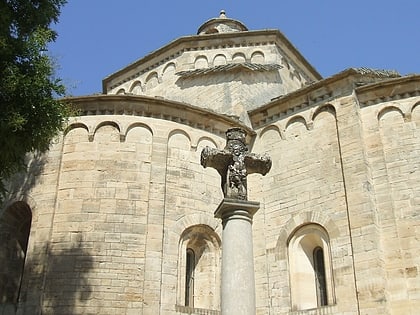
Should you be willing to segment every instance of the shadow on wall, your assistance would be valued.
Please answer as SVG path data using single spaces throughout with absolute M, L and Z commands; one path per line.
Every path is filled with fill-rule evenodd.
M 57 251 L 49 249 L 49 243 L 42 249 L 47 255 L 48 264 L 44 264 L 39 260 L 27 257 L 24 268 L 24 277 L 21 283 L 22 266 L 25 258 L 23 253 L 18 246 L 12 246 L 6 251 L 2 250 L 0 254 L 12 253 L 6 261 L 3 256 L 1 262 L 2 270 L 0 280 L 0 315 L 29 314 L 71 315 L 84 313 L 83 306 L 87 300 L 91 299 L 92 293 L 92 287 L 89 283 L 88 275 L 93 266 L 93 258 L 82 248 L 80 243 L 73 247 Z M 42 290 L 43 282 L 45 276 L 45 285 Z M 18 311 L 16 314 L 17 303 L 19 303 Z M 16 245 L 13 241 L 10 245 Z
M 90 254 L 83 248 L 80 239 L 75 246 L 66 249 L 58 250 L 50 250 L 48 254 L 49 260 L 43 299 L 44 309 L 43 314 L 73 314 L 82 313 L 82 311 L 77 312 L 77 306 L 82 304 L 91 298 L 92 288 L 89 282 L 89 273 L 93 267 L 93 260 Z
M 46 162 L 47 158 L 45 154 L 39 153 L 35 153 L 28 156 L 26 162 L 26 171 L 19 172 L 12 177 L 9 182 L 5 183 L 5 187 L 7 191 L 6 195 L 3 201 L 3 206 L 0 211 L 0 215 L 2 214 L 9 204 L 16 200 L 21 200 L 25 198 L 29 194 L 30 190 L 34 187 L 39 176 L 43 172 Z
M 79 241 L 74 243 L 67 248 L 63 248 L 65 243 L 55 244 L 58 248 L 54 248 L 54 244 L 46 244 L 43 249 L 46 259 L 45 265 L 39 260 L 28 257 L 25 264 L 24 278 L 19 299 L 18 314 L 66 315 L 85 314 L 86 310 L 84 308 L 85 303 L 92 298 L 92 287 L 89 282 L 89 273 L 93 267 L 93 258 L 83 246 L 83 242 Z M 40 292 L 34 292 L 38 287 L 43 288 Z M 33 302 L 42 304 L 34 306 Z
M 1 305 L 12 305 L 16 305 L 19 293 L 24 265 L 32 217 L 31 211 L 25 202 L 18 201 L 12 204 L 4 211 L 0 218 L 0 302 Z

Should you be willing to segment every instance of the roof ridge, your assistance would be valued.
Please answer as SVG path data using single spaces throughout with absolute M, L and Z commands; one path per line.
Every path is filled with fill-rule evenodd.
M 182 76 L 192 76 L 201 75 L 218 72 L 227 71 L 241 67 L 253 71 L 271 71 L 281 69 L 282 67 L 281 65 L 272 63 L 268 64 L 262 64 L 249 62 L 235 63 L 231 62 L 223 65 L 212 66 L 207 68 L 188 70 L 177 72 L 176 75 Z
M 401 74 L 395 70 L 380 69 L 376 69 L 367 67 L 357 67 L 353 68 L 349 68 L 360 74 L 365 75 L 374 75 L 380 77 L 385 77 L 390 78 L 401 77 Z

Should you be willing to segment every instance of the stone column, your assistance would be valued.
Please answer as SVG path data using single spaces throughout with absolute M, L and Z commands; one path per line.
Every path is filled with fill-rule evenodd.
M 223 228 L 222 261 L 221 302 L 221 315 L 256 315 L 255 290 L 254 265 L 252 229 L 252 220 L 253 216 L 259 208 L 260 204 L 257 202 L 224 198 L 215 212 L 215 217 L 222 219 Z
M 271 167 L 272 163 L 269 156 L 250 153 L 246 141 L 246 132 L 241 128 L 231 128 L 226 131 L 226 147 L 222 150 L 206 147 L 201 153 L 201 164 L 205 167 L 214 167 L 221 176 L 221 186 L 225 197 L 215 212 L 215 217 L 222 219 L 223 229 L 222 254 L 221 315 L 256 315 L 254 267 L 252 228 L 252 217 L 259 208 L 259 202 L 247 201 L 247 175 L 254 173 L 267 174 Z

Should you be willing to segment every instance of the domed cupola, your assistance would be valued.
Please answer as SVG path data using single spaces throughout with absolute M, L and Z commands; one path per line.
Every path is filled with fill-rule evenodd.
M 201 25 L 197 32 L 198 35 L 209 34 L 222 33 L 226 33 L 239 32 L 248 31 L 248 29 L 242 22 L 233 19 L 227 18 L 226 14 L 224 10 L 222 10 L 218 18 L 214 18 L 207 21 Z

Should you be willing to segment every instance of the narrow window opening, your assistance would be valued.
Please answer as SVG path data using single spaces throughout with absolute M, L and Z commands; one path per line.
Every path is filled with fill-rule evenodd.
M 220 239 L 213 229 L 206 225 L 192 225 L 182 233 L 179 245 L 178 270 L 178 283 L 176 301 L 178 307 L 188 312 L 192 309 L 219 310 L 220 306 Z
M 301 310 L 307 310 L 334 304 L 335 302 L 333 277 L 332 272 L 332 265 L 329 247 L 329 238 L 327 232 L 320 226 L 316 224 L 306 224 L 295 231 L 289 240 L 288 247 L 290 274 L 291 309 L 294 311 Z
M 191 249 L 187 249 L 186 254 L 186 270 L 185 297 L 185 306 L 194 307 L 194 280 L 195 258 L 195 254 L 193 250 Z
M 328 304 L 327 288 L 326 281 L 325 269 L 324 256 L 323 249 L 320 247 L 316 247 L 313 252 L 314 269 L 315 275 L 315 281 L 317 293 L 317 302 L 318 306 L 324 306 Z

